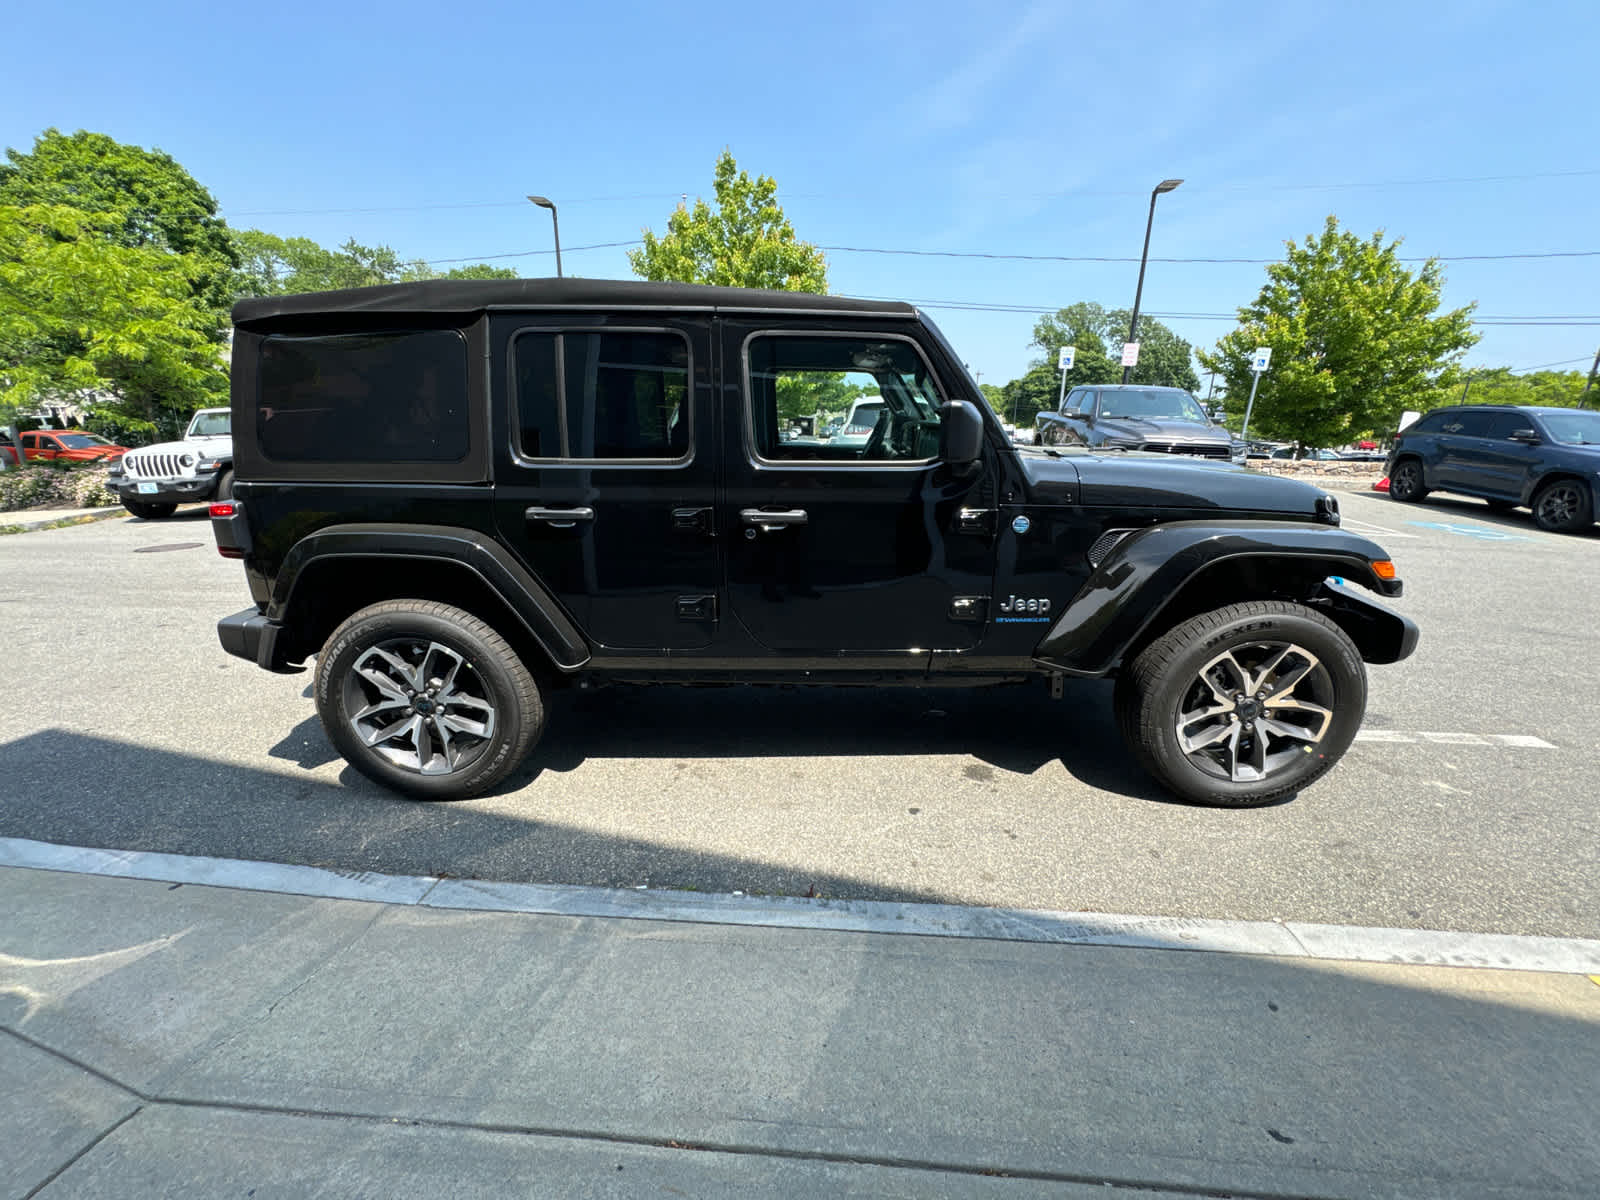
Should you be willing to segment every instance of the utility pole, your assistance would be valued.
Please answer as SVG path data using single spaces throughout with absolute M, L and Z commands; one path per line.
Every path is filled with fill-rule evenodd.
M 1591 367 L 1584 389 L 1580 396 L 1579 408 L 1585 408 L 1587 403 L 1587 397 L 1595 381 L 1597 370 L 1600 370 L 1600 350 L 1597 350 L 1594 362 Z

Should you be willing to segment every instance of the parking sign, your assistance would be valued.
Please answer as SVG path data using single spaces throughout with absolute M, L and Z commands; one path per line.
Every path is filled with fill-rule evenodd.
M 1060 370 L 1067 371 L 1072 369 L 1075 359 L 1075 346 L 1062 346 L 1059 351 L 1058 363 Z
M 1122 350 L 1121 363 L 1123 367 L 1135 367 L 1138 361 L 1140 344 L 1136 342 L 1124 343 Z
M 1255 352 L 1251 369 L 1255 372 L 1260 373 L 1267 370 L 1270 359 L 1271 351 L 1270 347 L 1258 347 Z

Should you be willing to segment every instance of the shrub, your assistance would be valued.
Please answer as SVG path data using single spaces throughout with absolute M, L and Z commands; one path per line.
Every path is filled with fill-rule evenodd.
M 21 469 L 10 467 L 0 474 L 0 511 L 14 511 L 42 506 L 65 507 L 98 507 L 116 505 L 119 499 L 107 486 L 108 467 L 93 465 L 75 467 L 40 464 Z

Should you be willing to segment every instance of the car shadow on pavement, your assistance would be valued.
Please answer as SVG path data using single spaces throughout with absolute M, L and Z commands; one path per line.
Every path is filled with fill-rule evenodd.
M 548 694 L 546 732 L 525 763 L 490 795 L 504 795 L 526 787 L 546 771 L 568 773 L 591 759 L 702 759 L 967 754 L 979 761 L 964 768 L 968 777 L 988 778 L 995 770 L 1028 776 L 1056 762 L 1086 785 L 1139 800 L 1181 804 L 1134 765 L 1111 713 L 1111 685 L 1104 681 L 1068 680 L 1062 700 L 1052 702 L 1039 685 L 1020 685 L 981 689 L 756 686 L 738 685 L 703 687 L 617 685 L 590 690 L 565 689 Z M 313 715 L 268 750 L 269 756 L 313 770 L 339 757 Z

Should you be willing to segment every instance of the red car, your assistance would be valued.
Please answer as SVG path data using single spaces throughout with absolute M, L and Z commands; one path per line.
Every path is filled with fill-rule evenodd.
M 24 432 L 20 435 L 25 459 L 29 461 L 60 460 L 78 462 L 111 462 L 121 459 L 128 448 L 113 443 L 102 437 L 83 430 L 38 430 Z M 14 462 L 14 453 L 8 452 L 6 456 Z

